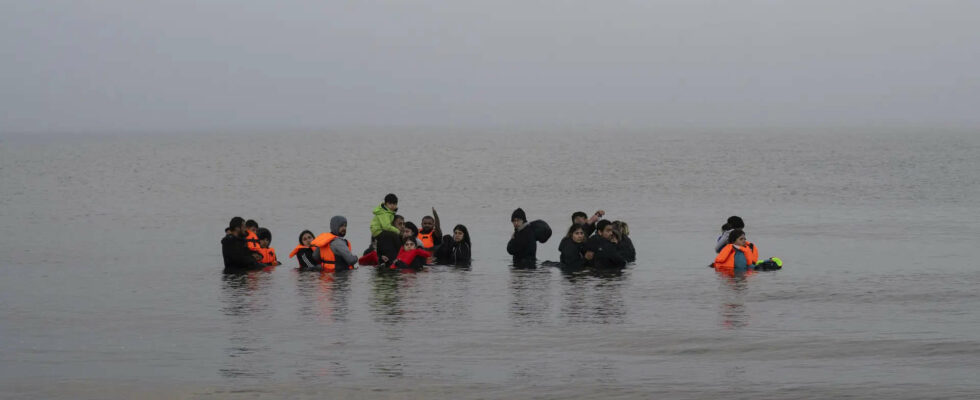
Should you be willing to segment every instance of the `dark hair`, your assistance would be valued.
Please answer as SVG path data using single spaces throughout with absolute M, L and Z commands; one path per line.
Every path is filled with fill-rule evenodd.
M 606 226 L 611 225 L 611 221 L 604 219 L 597 222 L 596 227 L 596 232 L 601 232 Z
M 272 235 L 271 237 L 271 232 L 266 228 L 258 228 L 256 234 L 259 240 L 263 240 L 263 239 L 271 241 Z
M 580 224 L 572 224 L 569 229 L 566 235 L 567 238 L 571 238 L 573 234 L 576 230 L 583 230 L 583 234 L 585 230 L 585 229 L 584 225 Z
M 729 233 L 728 241 L 728 245 L 733 243 L 740 237 L 746 234 L 745 233 L 742 229 L 740 229 L 736 228 Z
M 581 211 L 577 211 L 572 214 L 571 218 L 573 222 L 578 217 L 584 218 L 588 218 L 587 214 L 586 213 Z
M 422 218 L 422 221 L 427 220 L 427 219 L 435 221 L 433 220 L 435 219 L 431 216 L 427 215 Z
M 389 193 L 384 197 L 384 201 L 385 203 L 398 204 L 398 198 L 395 194 L 391 193 Z
M 732 229 L 730 225 L 726 222 L 726 223 L 722 225 L 721 230 L 722 232 L 727 231 L 731 229 Z
M 398 219 L 402 219 L 404 221 L 405 218 L 401 215 L 396 214 L 393 218 L 392 221 L 393 222 Z
M 463 232 L 464 236 L 463 235 L 463 240 L 467 245 L 471 245 L 471 240 L 469 235 L 468 230 L 464 225 L 460 224 L 459 224 L 454 227 L 453 231 L 459 230 Z
M 309 234 L 315 238 L 317 236 L 312 233 L 312 232 L 308 230 L 303 230 L 299 235 L 299 243 L 302 244 L 302 237 L 306 234 L 308 233 Z
M 412 222 L 410 221 L 406 221 L 405 224 L 405 228 L 407 228 L 411 230 L 413 235 L 413 238 L 417 236 L 418 236 L 419 230 L 417 226 Z
M 407 243 L 409 242 L 416 243 L 417 246 L 416 237 L 412 236 L 414 237 L 409 237 L 403 238 L 402 242 L 402 246 Z
M 730 227 L 730 228 L 737 229 L 744 229 L 745 225 L 743 220 L 740 217 L 736 216 L 732 216 L 728 218 L 727 222 Z
M 231 219 L 229 223 L 228 229 L 231 230 L 238 228 L 240 228 L 244 222 L 244 218 L 236 216 Z
M 251 219 L 250 219 L 245 222 L 246 229 L 247 228 L 253 227 L 258 228 L 258 225 L 256 221 Z

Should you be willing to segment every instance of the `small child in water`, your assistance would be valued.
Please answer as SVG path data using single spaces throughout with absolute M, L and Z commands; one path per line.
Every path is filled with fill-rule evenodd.
M 392 269 L 401 268 L 422 269 L 425 264 L 427 258 L 432 257 L 432 253 L 419 248 L 418 248 L 415 237 L 408 237 L 403 240 L 403 245 L 399 252 L 395 261 L 391 266 Z
M 271 239 L 271 232 L 265 228 L 258 228 L 256 234 L 258 238 L 259 247 L 256 251 L 263 257 L 259 262 L 268 266 L 277 266 L 282 264 L 277 259 L 275 252 L 275 249 L 270 247 Z

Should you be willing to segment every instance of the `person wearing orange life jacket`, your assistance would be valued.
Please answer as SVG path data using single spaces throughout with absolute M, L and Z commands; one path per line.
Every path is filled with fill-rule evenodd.
M 274 248 L 270 247 L 271 239 L 271 232 L 265 228 L 258 228 L 256 234 L 260 248 L 256 250 L 261 256 L 259 262 L 267 266 L 276 266 L 281 265 L 277 258 Z
M 421 243 L 421 249 L 431 252 L 435 252 L 437 247 L 441 245 L 442 241 L 442 233 L 437 214 L 434 208 L 431 208 L 434 216 L 426 216 L 421 219 L 421 230 L 418 232 L 417 237 Z
M 246 238 L 245 238 L 247 247 L 249 250 L 256 251 L 261 247 L 259 244 L 259 239 L 257 235 L 257 231 L 259 227 L 255 220 L 250 219 L 245 222 L 246 232 Z
M 323 233 L 314 239 L 311 244 L 319 248 L 321 264 L 324 271 L 345 271 L 356 268 L 356 264 L 358 259 L 351 251 L 351 244 L 344 238 L 347 230 L 347 219 L 342 216 L 333 216 L 330 221 L 331 232 L 327 233 Z
M 302 271 L 310 271 L 314 270 L 318 271 L 322 269 L 317 257 L 319 257 L 314 255 L 314 250 L 319 250 L 311 244 L 314 239 L 314 236 L 312 232 L 308 230 L 303 230 L 299 236 L 299 243 L 289 255 L 289 258 L 296 257 L 298 262 L 298 269 Z
M 758 259 L 758 247 L 747 241 L 744 231 L 740 229 L 734 229 L 730 232 L 728 243 L 720 251 L 712 265 L 718 271 L 729 273 L 733 273 L 744 272 L 753 269 L 754 265 Z

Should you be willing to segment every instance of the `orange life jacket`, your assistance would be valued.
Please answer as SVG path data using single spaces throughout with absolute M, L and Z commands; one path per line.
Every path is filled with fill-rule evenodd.
M 320 250 L 320 256 L 322 261 L 321 265 L 325 271 L 331 272 L 335 270 L 336 259 L 335 255 L 330 247 L 330 243 L 335 239 L 339 238 L 339 237 L 328 232 L 329 233 L 323 233 L 316 237 L 311 244 L 319 248 Z M 345 240 L 349 251 L 351 250 L 350 242 Z M 353 268 L 353 266 L 349 266 L 349 268 Z
M 301 244 L 298 244 L 292 251 L 289 255 L 289 258 L 292 258 L 296 256 L 300 250 L 307 249 L 307 248 L 311 248 L 314 246 L 305 246 Z
M 270 248 L 261 248 L 257 249 L 257 252 L 262 255 L 261 263 L 266 264 L 277 264 L 278 262 L 275 252 L 274 248 L 268 247 Z
M 247 231 L 246 243 L 249 250 L 258 251 L 261 247 L 259 243 L 259 240 L 255 232 Z
M 748 242 L 740 249 L 736 249 L 733 244 L 728 244 L 723 247 L 716 257 L 713 266 L 716 270 L 728 272 L 734 271 L 734 267 L 735 251 L 741 251 L 744 255 L 748 266 L 754 265 L 758 259 L 758 248 L 753 244 Z
M 422 243 L 422 247 L 425 249 L 431 249 L 435 247 L 434 239 L 435 231 L 434 229 L 430 233 L 426 234 L 420 232 L 417 237 Z

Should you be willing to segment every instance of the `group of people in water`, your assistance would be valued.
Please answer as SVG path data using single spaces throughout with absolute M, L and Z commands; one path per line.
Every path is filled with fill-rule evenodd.
M 455 225 L 452 235 L 443 235 L 439 218 L 434 208 L 431 215 L 423 217 L 419 227 L 398 214 L 398 197 L 390 192 L 374 210 L 370 225 L 371 245 L 358 256 L 353 253 L 351 244 L 346 238 L 348 220 L 343 216 L 333 216 L 330 221 L 330 231 L 316 235 L 308 229 L 300 233 L 296 247 L 289 253 L 289 258 L 296 258 L 299 270 L 333 272 L 352 270 L 359 265 L 373 265 L 382 270 L 418 270 L 432 264 L 470 266 L 472 241 L 465 225 Z M 602 219 L 606 211 L 598 210 L 591 217 L 581 211 L 571 214 L 572 223 L 559 244 L 560 262 L 549 264 L 571 269 L 621 269 L 636 259 L 636 251 L 629 236 L 629 227 L 626 222 Z M 282 265 L 271 244 L 271 232 L 253 221 L 234 216 L 225 231 L 226 235 L 221 241 L 225 273 L 242 273 Z M 712 267 L 723 272 L 736 272 L 757 269 L 777 269 L 770 264 L 781 263 L 778 259 L 758 263 L 758 248 L 745 238 L 744 223 L 740 217 L 732 216 L 726 221 L 715 247 L 717 255 Z M 510 215 L 514 231 L 506 247 L 516 268 L 536 267 L 536 244 L 547 242 L 553 232 L 544 220 L 528 221 L 524 209 L 518 208 Z

